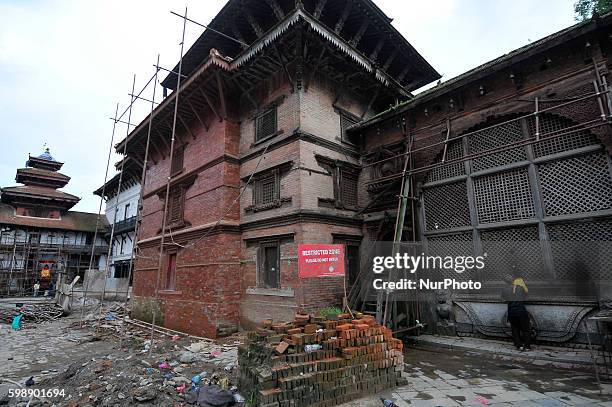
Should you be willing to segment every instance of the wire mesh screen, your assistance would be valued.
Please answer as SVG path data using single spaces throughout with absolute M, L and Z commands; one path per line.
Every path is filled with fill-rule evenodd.
M 276 197 L 275 188 L 276 190 L 275 180 L 272 176 L 271 178 L 266 179 L 261 182 L 261 204 L 269 204 L 274 202 Z
M 503 275 L 515 273 L 521 274 L 523 277 L 531 279 L 545 279 L 548 274 L 546 271 L 542 255 L 542 250 L 538 234 L 538 230 L 536 226 L 530 226 L 518 228 L 481 231 L 482 247 L 486 257 L 485 266 L 486 275 L 488 279 L 502 279 Z
M 612 218 L 591 221 L 556 224 L 548 225 L 548 231 L 551 244 L 555 274 L 558 279 L 586 281 L 593 280 L 607 280 L 612 279 Z
M 460 233 L 445 235 L 430 236 L 427 240 L 427 256 L 450 256 L 454 257 L 469 256 L 473 256 L 474 254 L 472 238 L 472 232 Z M 474 270 L 467 270 L 460 274 L 458 274 L 453 270 L 439 270 L 443 278 L 451 278 L 464 279 L 466 280 L 474 276 Z
M 460 182 L 424 189 L 424 201 L 426 224 L 427 230 L 448 229 L 471 225 L 466 183 Z
M 596 153 L 542 164 L 538 167 L 543 203 L 546 216 L 552 216 L 612 209 L 612 182 L 605 153 Z
M 522 130 L 520 121 L 516 120 L 502 125 L 487 128 L 479 131 L 468 137 L 470 154 L 475 154 L 515 142 L 521 141 L 523 138 Z M 476 158 L 473 161 L 473 170 L 477 171 L 500 166 L 514 162 L 527 160 L 527 157 L 524 146 Z
M 426 182 L 432 182 L 452 178 L 458 176 L 465 175 L 465 166 L 463 162 L 453 164 L 434 168 L 427 174 Z M 461 140 L 448 142 L 446 161 L 458 159 L 464 156 L 463 145 Z M 442 155 L 441 153 L 436 162 L 437 163 L 442 161 Z
M 481 177 L 474 179 L 474 185 L 476 197 L 478 215 L 480 223 L 492 223 L 531 218 L 535 216 L 533 200 L 529 183 L 528 173 L 526 169 L 520 169 L 497 174 Z
M 266 111 L 256 118 L 256 140 L 260 140 L 275 133 L 277 130 L 277 109 L 278 108 L 274 107 Z
M 587 131 L 583 131 L 554 138 L 550 138 L 555 134 L 559 134 L 565 131 L 569 131 L 574 124 L 571 120 L 558 116 L 550 114 L 544 114 L 540 116 L 539 130 L 541 137 L 541 141 L 534 144 L 533 150 L 536 157 L 540 157 L 554 154 L 565 151 L 569 151 L 591 145 L 597 145 L 599 143 L 596 137 Z M 528 127 L 531 137 L 535 136 L 536 129 L 534 117 L 528 117 Z

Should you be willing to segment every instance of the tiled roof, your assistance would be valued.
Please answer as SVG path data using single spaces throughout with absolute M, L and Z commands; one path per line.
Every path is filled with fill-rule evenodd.
M 98 215 L 93 213 L 78 212 L 74 211 L 69 211 L 62 215 L 60 219 L 53 219 L 17 216 L 13 207 L 5 204 L 0 204 L 0 224 L 15 225 L 22 226 L 35 227 L 47 229 L 57 229 L 87 232 L 95 232 Z M 99 229 L 107 229 L 108 223 L 104 215 L 100 215 L 99 222 Z
M 78 202 L 80 198 L 70 194 L 51 188 L 47 187 L 35 186 L 29 185 L 31 186 L 18 186 L 1 188 L 0 191 L 2 195 L 6 194 L 24 196 L 29 196 L 41 198 L 55 199 L 71 201 Z
M 17 170 L 18 174 L 21 173 L 31 175 L 46 177 L 62 180 L 69 181 L 70 177 L 55 171 L 37 168 L 28 167 L 26 168 L 21 168 Z

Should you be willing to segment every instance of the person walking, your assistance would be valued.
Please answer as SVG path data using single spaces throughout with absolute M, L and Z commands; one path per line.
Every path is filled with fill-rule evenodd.
M 513 343 L 519 351 L 527 350 L 531 350 L 531 331 L 529 315 L 524 304 L 527 298 L 528 288 L 523 278 L 516 275 L 507 275 L 505 279 L 509 286 L 505 288 L 502 296 L 508 305 L 507 316 L 511 327 Z
M 34 297 L 38 297 L 39 292 L 40 288 L 39 280 L 38 282 L 37 280 L 33 287 L 33 295 Z

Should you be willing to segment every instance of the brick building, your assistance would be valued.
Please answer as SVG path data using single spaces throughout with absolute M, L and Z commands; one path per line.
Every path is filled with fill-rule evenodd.
M 213 337 L 266 318 L 289 319 L 297 309 L 312 310 L 341 303 L 342 279 L 298 279 L 296 247 L 301 243 L 345 243 L 352 303 L 365 309 L 373 300 L 366 262 L 373 241 L 392 240 L 406 152 L 410 147 L 410 206 L 404 226 L 404 239 L 447 250 L 492 251 L 495 242 L 538 242 L 528 247 L 535 268 L 528 277 L 537 295 L 539 286 L 556 287 L 557 297 L 533 295 L 542 339 L 562 342 L 573 338 L 585 316 L 602 306 L 600 298 L 574 292 L 577 266 L 559 272 L 563 250 L 551 243 L 556 237 L 604 242 L 612 240 L 610 222 L 610 136 L 607 85 L 610 15 L 581 23 L 497 59 L 413 97 L 410 92 L 439 78 L 438 74 L 390 24 L 391 20 L 370 0 L 230 1 L 211 23 L 211 28 L 228 33 L 238 42 L 207 30 L 174 69 L 183 73 L 178 91 L 177 74 L 167 77 L 162 86 L 174 91 L 154 110 L 143 198 L 134 279 L 133 316 L 179 330 Z M 459 333 L 492 336 L 507 335 L 498 289 L 508 253 L 496 252 L 497 263 L 488 265 L 494 283 L 489 291 L 446 295 Z M 392 311 L 410 327 L 421 311 L 427 322 L 437 322 L 435 299 L 404 298 Z M 145 120 L 116 148 L 142 164 L 146 148 L 149 120 Z M 611 277 L 600 270 L 590 274 L 600 284 Z M 171 152 L 175 104 L 178 98 L 176 138 Z
M 370 1 L 230 1 L 210 24 L 241 41 L 243 45 L 207 30 L 184 56 L 181 68 L 185 76 L 179 92 L 174 91 L 156 108 L 153 118 L 150 161 L 143 188 L 143 200 L 134 279 L 133 316 L 150 321 L 154 316 L 166 327 L 207 335 L 217 335 L 268 317 L 289 319 L 298 308 L 313 309 L 341 303 L 342 279 L 298 280 L 296 247 L 300 243 L 348 243 L 352 276 L 356 274 L 358 248 L 362 237 L 361 220 L 355 216 L 358 204 L 359 144 L 344 132 L 349 125 L 369 117 L 410 96 L 410 92 L 440 76 L 391 25 L 388 17 Z M 126 141 L 128 155 L 142 163 L 149 121 L 144 121 L 116 149 L 121 152 Z M 159 283 L 158 302 L 155 296 L 167 177 L 171 173 L 166 232 Z M 170 153 L 173 112 L 178 92 L 177 138 L 171 163 Z M 174 90 L 177 77 L 170 75 L 162 85 Z

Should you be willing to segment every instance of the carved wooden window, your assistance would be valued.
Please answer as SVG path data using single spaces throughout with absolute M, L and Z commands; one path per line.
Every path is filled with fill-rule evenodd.
M 172 176 L 182 172 L 184 164 L 184 152 L 185 146 L 183 145 L 181 146 L 176 146 L 174 150 L 171 166 L 171 174 Z
M 341 137 L 342 141 L 347 142 L 353 144 L 358 144 L 359 141 L 358 136 L 352 135 L 347 134 L 347 128 L 359 122 L 361 120 L 357 117 L 348 112 L 342 110 L 338 110 L 340 117 L 340 123 Z
M 259 141 L 267 137 L 271 136 L 277 132 L 277 107 L 273 106 L 262 113 L 256 117 L 255 122 L 256 132 L 255 137 L 255 141 Z
M 170 194 L 168 200 L 168 211 L 167 215 L 169 224 L 175 224 L 183 222 L 184 207 L 185 193 L 185 189 L 181 186 L 176 186 L 170 189 Z
M 272 241 L 270 242 L 263 242 L 259 245 L 257 257 L 258 261 L 257 263 L 258 271 L 257 282 L 259 287 L 264 288 L 280 288 L 280 245 L 278 241 Z
M 358 205 L 358 174 L 353 171 L 348 170 L 340 169 L 339 174 L 340 178 L 339 183 L 339 190 L 340 194 L 339 199 L 344 207 L 349 208 L 356 208 Z
M 256 207 L 264 207 L 278 203 L 280 199 L 280 179 L 278 170 L 275 170 L 267 174 L 256 180 L 254 186 L 253 205 Z

